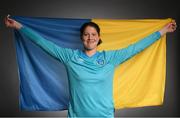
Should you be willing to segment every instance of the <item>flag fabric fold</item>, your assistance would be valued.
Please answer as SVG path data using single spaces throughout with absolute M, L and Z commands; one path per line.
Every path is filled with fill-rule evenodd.
M 21 110 L 34 111 L 49 111 L 64 110 L 68 109 L 69 97 L 68 77 L 66 71 L 65 66 L 36 45 L 20 32 L 14 29 L 14 34 L 18 67 L 19 81 L 20 81 L 19 88 L 19 103 Z M 132 20 L 98 19 L 83 19 L 61 18 L 52 18 L 30 17 L 25 17 L 15 16 L 14 18 L 25 26 L 30 28 L 43 37 L 61 47 L 75 49 L 84 49 L 80 37 L 80 28 L 83 23 L 92 21 L 98 24 L 101 29 L 101 38 L 103 42 L 98 48 L 99 51 L 104 50 L 113 50 L 120 49 L 134 43 L 152 33 L 159 30 L 161 28 L 167 23 L 171 21 L 171 19 L 143 19 Z M 166 37 L 165 35 L 149 47 L 117 67 L 114 74 L 113 85 L 113 94 L 115 109 L 159 105 L 163 103 L 165 85 L 166 69 Z

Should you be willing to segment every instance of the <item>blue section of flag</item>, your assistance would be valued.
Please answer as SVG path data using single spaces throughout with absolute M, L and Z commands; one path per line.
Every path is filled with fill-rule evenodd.
M 57 60 L 52 57 L 45 52 L 39 47 L 18 31 L 14 29 L 14 33 L 16 49 L 18 65 L 19 78 L 20 82 L 20 91 L 19 95 L 20 105 L 21 110 L 34 111 L 45 111 L 64 110 L 68 108 L 69 99 L 68 80 L 65 67 Z M 70 48 L 75 49 L 83 49 L 82 44 L 80 38 L 80 33 L 79 29 L 83 23 L 91 21 L 91 19 L 84 19 L 48 18 L 41 18 L 23 17 L 17 16 L 13 18 L 21 23 L 25 26 L 30 28 L 48 40 L 53 42 L 62 47 Z

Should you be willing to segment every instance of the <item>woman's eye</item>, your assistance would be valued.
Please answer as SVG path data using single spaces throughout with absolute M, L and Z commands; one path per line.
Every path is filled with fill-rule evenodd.
M 87 36 L 89 34 L 84 34 L 84 36 Z

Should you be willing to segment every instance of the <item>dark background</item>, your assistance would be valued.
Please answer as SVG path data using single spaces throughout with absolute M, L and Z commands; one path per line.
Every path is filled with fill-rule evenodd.
M 12 33 L 12 29 L 6 28 L 3 22 L 3 19 L 7 14 L 23 16 L 44 17 L 71 18 L 91 18 L 89 19 L 96 18 L 121 19 L 144 19 L 148 18 L 152 19 L 171 18 L 175 19 L 179 28 L 173 33 L 167 35 L 167 64 L 166 83 L 164 103 L 163 105 L 150 107 L 116 110 L 115 116 L 155 116 L 180 116 L 180 113 L 178 113 L 178 109 L 180 109 L 179 103 L 180 94 L 179 90 L 180 82 L 180 77 L 178 73 L 179 69 L 179 53 L 178 49 L 180 44 L 179 37 L 180 32 L 179 31 L 180 9 L 177 1 L 173 0 L 136 0 L 111 0 L 107 1 L 103 0 L 76 0 L 72 1 L 64 0 L 24 0 L 1 0 L 0 3 L 0 116 L 52 116 L 66 116 L 67 111 L 45 112 L 23 112 L 19 111 L 18 102 L 19 83 L 14 42 Z

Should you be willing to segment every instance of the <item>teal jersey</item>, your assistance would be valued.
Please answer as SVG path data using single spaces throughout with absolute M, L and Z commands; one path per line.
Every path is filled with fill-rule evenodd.
M 26 27 L 21 27 L 20 31 L 31 39 L 35 43 L 52 56 L 58 60 L 65 65 L 67 72 L 69 84 L 69 88 L 70 98 L 68 112 L 68 117 L 114 117 L 114 112 L 113 89 L 113 77 L 115 68 L 122 63 L 135 55 L 140 52 L 153 43 L 161 37 L 160 32 L 155 32 L 133 44 L 126 47 L 118 50 L 102 51 L 101 52 L 97 51 L 95 54 L 90 57 L 80 50 L 76 50 L 65 48 L 60 47 L 53 43 L 45 39 L 32 30 Z

